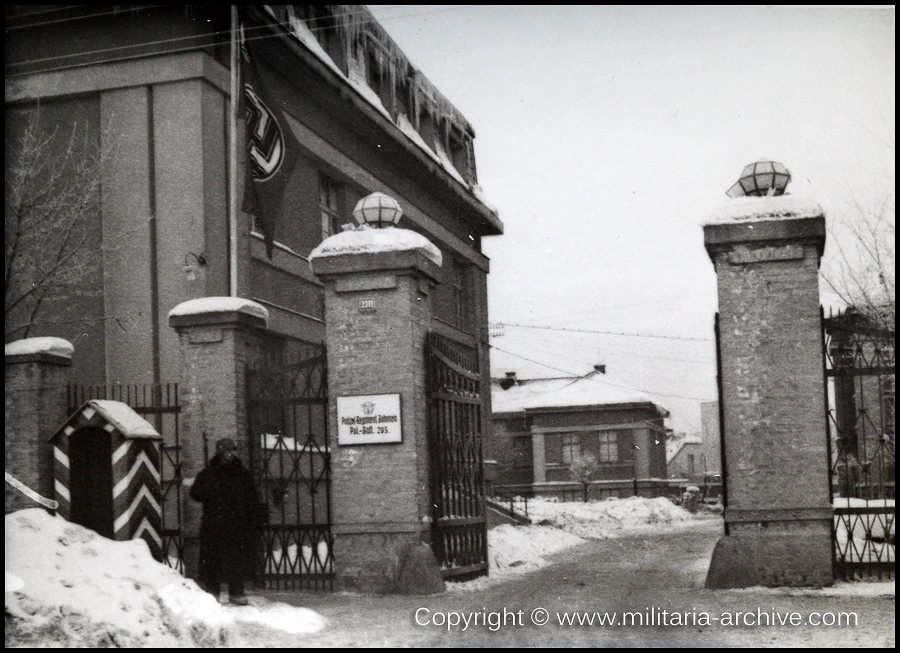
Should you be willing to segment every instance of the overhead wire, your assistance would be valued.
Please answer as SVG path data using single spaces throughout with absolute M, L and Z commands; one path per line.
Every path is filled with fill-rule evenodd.
M 713 342 L 713 338 L 700 338 L 685 336 L 676 336 L 668 335 L 621 332 L 605 331 L 589 329 L 581 329 L 565 327 L 558 327 L 522 324 L 507 322 L 495 322 L 491 324 L 501 325 L 505 327 L 513 327 L 544 330 L 570 332 L 617 336 L 651 338 L 703 342 Z
M 571 377 L 585 378 L 599 382 L 602 380 L 589 376 L 580 375 L 512 352 L 503 349 L 495 345 L 489 344 L 490 348 L 515 357 L 567 375 Z M 640 390 L 647 394 L 665 397 L 696 401 L 709 401 L 714 400 L 709 398 L 691 397 L 647 390 Z M 611 386 L 631 390 L 636 388 L 610 382 L 603 378 L 603 383 Z

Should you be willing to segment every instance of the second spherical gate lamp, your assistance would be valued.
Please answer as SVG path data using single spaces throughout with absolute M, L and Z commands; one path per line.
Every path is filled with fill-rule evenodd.
M 777 162 L 766 160 L 761 160 L 745 166 L 739 179 L 726 193 L 729 197 L 734 198 L 745 196 L 776 196 L 783 195 L 786 187 L 791 179 L 791 173 L 785 166 Z
M 374 226 L 378 228 L 388 227 L 396 225 L 402 215 L 402 210 L 398 202 L 393 198 L 383 193 L 375 192 L 359 200 L 354 209 L 353 214 L 359 224 Z

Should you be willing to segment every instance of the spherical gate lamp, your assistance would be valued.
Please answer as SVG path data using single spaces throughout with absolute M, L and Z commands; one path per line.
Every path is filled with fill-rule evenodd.
M 791 179 L 791 173 L 782 163 L 766 160 L 760 160 L 745 167 L 738 181 L 725 192 L 730 198 L 736 198 L 744 196 L 779 196 L 784 194 L 787 185 Z
M 402 210 L 398 202 L 393 198 L 383 193 L 375 192 L 359 200 L 354 209 L 353 214 L 359 224 L 374 226 L 378 228 L 388 227 L 396 225 L 402 215 Z

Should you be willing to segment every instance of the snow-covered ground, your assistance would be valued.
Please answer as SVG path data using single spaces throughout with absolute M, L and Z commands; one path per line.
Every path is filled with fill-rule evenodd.
M 250 606 L 226 606 L 172 569 L 153 560 L 143 540 L 116 542 L 36 508 L 12 513 L 5 517 L 7 589 L 5 594 L 6 612 L 14 616 L 6 621 L 6 646 L 101 647 L 144 647 L 253 646 L 241 636 L 241 625 L 251 625 L 256 633 L 278 631 L 298 634 L 315 632 L 325 627 L 325 620 L 316 612 L 254 597 Z M 19 589 L 9 592 L 9 582 Z
M 612 499 L 596 502 L 564 502 L 542 498 L 529 498 L 529 516 L 534 524 L 527 526 L 500 525 L 488 531 L 489 576 L 462 583 L 448 584 L 449 591 L 475 591 L 551 564 L 555 553 L 583 542 L 587 539 L 602 539 L 637 533 L 669 532 L 678 525 L 688 525 L 710 516 L 706 514 L 693 515 L 665 498 L 645 498 L 631 497 L 624 499 Z
M 6 646 L 51 646 L 192 647 L 201 646 L 252 647 L 284 645 L 288 634 L 296 646 L 320 630 L 324 636 L 330 630 L 324 618 L 315 611 L 251 595 L 249 607 L 225 606 L 171 569 L 154 561 L 143 541 L 115 542 L 38 509 L 20 511 L 6 516 Z M 532 499 L 528 505 L 534 524 L 526 526 L 502 525 L 488 531 L 490 575 L 469 582 L 448 584 L 448 592 L 476 592 L 530 573 L 553 563 L 559 552 L 589 540 L 631 536 L 659 536 L 694 528 L 708 529 L 719 516 L 708 513 L 691 514 L 666 499 L 633 498 L 584 503 Z M 886 583 L 840 583 L 825 589 L 752 588 L 732 591 L 801 596 L 894 596 L 894 582 Z M 684 562 L 707 566 L 708 559 Z

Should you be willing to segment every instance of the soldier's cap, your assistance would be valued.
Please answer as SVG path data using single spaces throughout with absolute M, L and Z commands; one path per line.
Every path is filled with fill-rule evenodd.
M 226 451 L 236 451 L 236 446 L 233 440 L 228 438 L 224 438 L 217 441 L 215 446 L 217 454 Z

